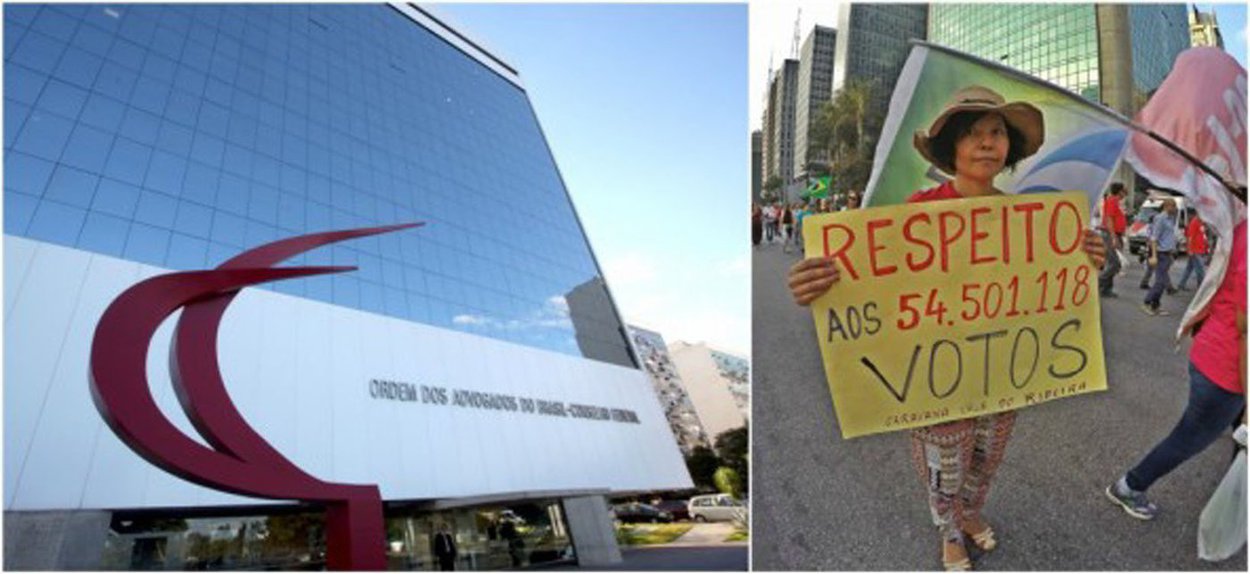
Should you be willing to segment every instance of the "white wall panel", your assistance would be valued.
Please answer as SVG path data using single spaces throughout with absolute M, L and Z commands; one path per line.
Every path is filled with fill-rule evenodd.
M 37 486 L 42 477 L 23 477 L 22 472 L 29 459 L 36 429 L 46 407 L 56 411 L 62 406 L 60 397 L 48 398 L 57 363 L 69 331 L 69 325 L 85 279 L 89 257 L 85 252 L 71 265 L 63 258 L 67 250 L 49 245 L 41 245 L 31 262 L 20 293 L 6 321 L 4 381 L 23 381 L 21 385 L 5 384 L 4 424 L 5 432 L 4 466 L 6 507 L 12 507 L 23 480 L 33 481 Z
M 539 490 L 682 488 L 690 485 L 688 475 L 649 382 L 639 371 L 252 288 L 243 292 L 226 313 L 219 336 L 219 357 L 227 388 L 243 416 L 280 451 L 311 474 L 327 481 L 378 484 L 387 500 L 413 500 Z M 20 293 L 12 294 L 10 319 L 6 325 L 5 458 L 6 509 L 14 510 L 57 508 L 118 508 L 236 504 L 255 501 L 195 486 L 155 468 L 127 449 L 103 424 L 90 402 L 86 376 L 86 355 L 94 325 L 107 303 L 137 278 L 162 271 L 148 266 L 7 236 L 6 254 L 30 253 L 30 269 Z M 643 424 L 550 417 L 536 414 L 376 399 L 369 396 L 369 380 L 375 378 L 424 385 L 633 410 Z M 153 393 L 176 425 L 191 433 L 168 381 L 167 358 L 172 321 L 161 327 L 148 360 Z M 63 464 L 66 451 L 83 460 L 76 467 Z M 51 390 L 70 399 L 43 400 Z M 21 265 L 20 254 L 7 264 Z M 29 458 L 11 455 L 29 450 Z
M 36 249 L 36 244 L 29 242 L 5 242 L 4 249 L 5 272 L 4 277 L 4 306 L 6 321 L 10 317 L 20 289 L 28 271 Z

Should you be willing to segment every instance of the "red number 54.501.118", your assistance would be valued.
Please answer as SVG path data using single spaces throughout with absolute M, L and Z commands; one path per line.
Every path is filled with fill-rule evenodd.
M 898 318 L 896 324 L 901 331 L 916 328 L 926 317 L 939 325 L 954 326 L 956 319 L 966 322 L 988 319 L 1061 311 L 1082 305 L 1090 298 L 1091 267 L 1083 264 L 1072 268 L 1063 268 L 1056 272 L 1044 271 L 1036 276 L 1033 283 L 1038 286 L 1035 305 L 1021 301 L 1020 276 L 1014 276 L 1008 282 L 967 283 L 960 286 L 959 313 L 952 312 L 939 295 L 939 289 L 932 289 L 925 293 L 902 293 L 898 299 Z

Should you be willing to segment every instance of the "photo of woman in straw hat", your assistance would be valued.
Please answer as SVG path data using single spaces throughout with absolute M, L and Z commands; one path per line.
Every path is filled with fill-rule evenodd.
M 911 429 L 910 446 L 914 467 L 927 490 L 929 510 L 941 537 L 941 560 L 945 570 L 971 570 L 968 542 L 984 553 L 997 547 L 996 533 L 981 513 L 996 472 L 1002 459 L 1015 422 L 1015 411 L 1006 411 Z M 926 130 L 918 131 L 913 138 L 914 147 L 927 162 L 953 178 L 936 187 L 915 192 L 907 202 L 954 200 L 1004 194 L 995 185 L 995 178 L 1037 152 L 1045 140 L 1044 114 L 1030 102 L 1008 102 L 994 90 L 974 85 L 957 90 Z M 832 258 L 810 257 L 795 264 L 789 271 L 788 286 L 796 303 L 806 306 L 829 289 L 841 276 Z M 1083 247 L 1095 269 L 1102 266 L 1105 252 L 1101 238 L 1094 230 L 1086 230 Z

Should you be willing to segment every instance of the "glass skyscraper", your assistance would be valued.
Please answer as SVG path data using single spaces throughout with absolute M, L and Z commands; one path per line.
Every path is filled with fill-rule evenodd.
M 839 7 L 833 78 L 833 90 L 836 94 L 850 79 L 873 83 L 873 111 L 883 115 L 888 107 L 895 84 L 910 51 L 910 39 L 926 40 L 926 25 L 929 15 L 929 4 L 883 4 L 842 2 Z
M 383 5 L 12 5 L 5 6 L 5 233 L 178 270 L 210 268 L 250 246 L 310 232 L 415 221 L 427 222 L 421 230 L 334 245 L 292 262 L 302 264 L 359 265 L 359 272 L 279 282 L 267 288 L 301 297 L 555 351 L 633 366 L 623 329 L 607 294 L 584 299 L 609 308 L 569 306 L 565 296 L 582 286 L 603 291 L 601 276 L 523 88 Z
M 929 37 L 931 41 L 1018 69 L 1078 93 L 1090 100 L 1097 101 L 1101 98 L 1100 90 L 1097 27 L 1093 5 L 1057 4 L 935 4 L 930 5 Z
M 1109 82 L 1102 67 L 1110 60 L 1130 65 L 1134 107 L 1144 104 L 1147 95 L 1161 84 L 1177 55 L 1189 47 L 1188 26 L 1185 8 L 1183 4 L 1127 4 L 1129 58 L 1104 58 L 1109 53 L 1119 52 L 1119 31 L 1100 22 L 1100 13 L 1093 4 L 947 4 L 930 4 L 929 40 L 1017 69 L 1075 92 L 1094 102 L 1113 101 L 1106 92 Z

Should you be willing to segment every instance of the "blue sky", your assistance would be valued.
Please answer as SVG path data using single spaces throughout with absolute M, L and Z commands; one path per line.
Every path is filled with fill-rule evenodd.
M 613 294 L 626 322 L 660 331 L 668 341 L 701 342 L 750 356 L 750 297 L 748 204 L 749 166 L 746 5 L 548 4 L 440 4 L 429 7 L 518 69 Z
M 1225 44 L 1225 50 L 1230 54 L 1245 68 L 1247 47 L 1246 24 L 1247 16 L 1245 2 L 1239 2 L 1234 4 L 1219 4 L 1197 3 L 1199 10 L 1204 12 L 1214 10 L 1217 18 Z

